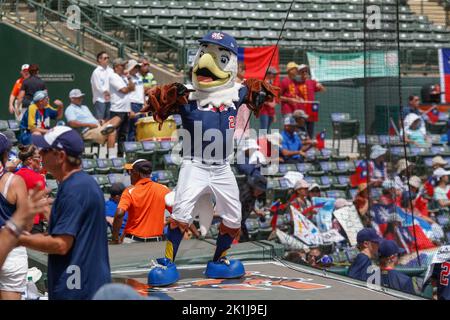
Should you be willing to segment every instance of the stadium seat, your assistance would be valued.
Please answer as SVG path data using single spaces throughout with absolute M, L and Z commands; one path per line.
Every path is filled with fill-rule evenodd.
M 95 174 L 97 175 L 93 175 L 93 177 L 101 188 L 104 193 L 109 193 L 109 190 L 111 186 L 110 181 L 107 175 L 101 175 Z
M 126 162 L 124 158 L 115 158 L 110 160 L 112 160 L 112 166 L 110 170 L 111 173 L 123 173 L 124 171 L 124 166 Z
M 106 174 L 110 173 L 113 166 L 113 163 L 111 159 L 97 159 L 97 166 L 94 171 L 95 171 L 96 174 Z
M 130 141 L 124 142 L 124 145 L 123 145 L 127 161 L 128 162 L 133 162 L 137 159 L 137 152 L 143 150 L 142 143 L 140 142 Z
M 127 174 L 123 174 L 113 173 L 107 175 L 109 182 L 109 184 L 118 183 L 123 183 L 127 188 L 130 184 L 131 186 L 130 176 Z
M 8 125 L 10 130 L 14 132 L 15 132 L 15 133 L 20 131 L 20 125 L 19 121 L 15 120 L 8 120 Z
M 350 114 L 346 113 L 332 113 L 331 118 L 333 130 L 332 146 L 335 147 L 335 141 L 338 140 L 338 147 L 337 145 L 338 155 L 340 151 L 341 140 L 350 138 L 352 140 L 351 147 L 351 152 L 353 152 L 353 147 L 359 133 L 359 121 L 350 119 Z
M 157 147 L 158 142 L 150 141 L 143 141 L 141 142 L 142 146 L 142 150 L 140 150 L 136 151 L 136 157 L 139 159 L 146 159 L 151 161 L 155 160 L 153 156 Z
M 5 131 L 9 129 L 9 125 L 7 120 L 0 120 L 0 131 Z
M 347 197 L 346 192 L 342 190 L 328 190 L 330 191 L 326 191 L 326 195 L 328 198 L 332 198 L 336 199 L 338 198 L 342 198 L 346 199 Z
M 337 170 L 334 172 L 337 174 L 343 174 L 347 173 L 348 174 L 352 174 L 355 170 L 355 163 L 352 161 L 338 161 L 337 163 L 336 161 Z
M 152 179 L 156 179 L 156 182 L 163 184 L 169 187 L 171 187 L 175 185 L 175 181 L 172 172 L 167 170 L 157 170 L 152 172 Z
M 84 171 L 89 174 L 94 174 L 94 171 L 97 166 L 97 161 L 94 159 L 82 159 L 82 167 L 83 171 Z

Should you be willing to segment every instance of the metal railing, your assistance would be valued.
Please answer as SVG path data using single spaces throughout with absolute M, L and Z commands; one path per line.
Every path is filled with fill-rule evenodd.
M 177 70 L 183 70 L 185 58 L 184 48 L 174 41 L 160 36 L 153 32 L 119 17 L 109 14 L 102 10 L 80 1 L 59 0 L 40 3 L 33 0 L 3 0 L 0 4 L 0 18 L 26 29 L 59 45 L 65 46 L 78 54 L 93 59 L 99 51 L 104 50 L 113 57 L 121 57 L 145 55 L 151 58 L 155 62 L 159 62 Z M 77 5 L 80 10 L 79 19 L 74 28 L 72 19 L 66 10 L 71 5 Z

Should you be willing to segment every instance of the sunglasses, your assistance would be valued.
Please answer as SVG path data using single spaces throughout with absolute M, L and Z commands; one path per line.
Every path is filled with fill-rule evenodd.
M 101 59 L 106 60 L 110 59 L 111 58 L 107 56 L 108 57 L 104 57 Z

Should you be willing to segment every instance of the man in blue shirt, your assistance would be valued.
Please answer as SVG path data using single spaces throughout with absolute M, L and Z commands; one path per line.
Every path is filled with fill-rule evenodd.
M 381 282 L 382 286 L 401 291 L 411 294 L 416 294 L 413 283 L 412 278 L 394 269 L 398 263 L 399 259 L 398 255 L 405 252 L 403 249 L 399 248 L 396 242 L 392 240 L 383 240 L 379 246 L 379 253 L 381 273 Z
M 306 154 L 303 150 L 303 146 L 300 137 L 295 133 L 297 124 L 294 118 L 288 115 L 284 120 L 284 129 L 281 134 L 282 138 L 281 150 L 281 154 L 285 162 L 289 163 L 302 162 Z
M 117 209 L 122 194 L 125 189 L 125 187 L 122 183 L 118 182 L 112 184 L 110 190 L 110 198 L 109 200 L 105 202 L 105 209 L 106 219 L 108 223 L 108 226 L 112 229 L 115 213 Z M 125 213 L 120 231 L 120 235 L 122 235 L 124 229 L 127 221 L 127 213 Z
M 111 282 L 110 266 L 109 262 L 104 197 L 102 192 L 95 180 L 81 169 L 81 156 L 84 150 L 84 143 L 77 131 L 65 126 L 57 126 L 42 136 L 32 136 L 33 143 L 41 149 L 40 153 L 42 157 L 43 166 L 59 183 L 57 196 L 53 204 L 50 217 L 48 235 L 38 234 L 20 236 L 19 244 L 31 249 L 48 253 L 48 285 L 49 299 L 54 300 L 71 299 L 82 300 L 91 299 L 99 288 L 105 284 Z
M 370 274 L 368 269 L 372 264 L 372 259 L 376 258 L 378 254 L 379 244 L 382 240 L 382 238 L 378 236 L 375 230 L 371 228 L 364 228 L 358 232 L 357 237 L 358 248 L 360 252 L 356 257 L 349 269 L 348 276 L 355 279 L 363 281 L 367 281 Z

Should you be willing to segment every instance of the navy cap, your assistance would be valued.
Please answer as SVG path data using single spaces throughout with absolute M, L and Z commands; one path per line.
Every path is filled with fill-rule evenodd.
M 374 229 L 370 228 L 364 228 L 357 233 L 357 243 L 361 243 L 365 241 L 369 241 L 379 243 L 382 241 L 382 238 L 378 236 L 378 235 Z
M 405 250 L 399 247 L 395 241 L 391 240 L 384 240 L 380 243 L 379 248 L 379 256 L 382 257 L 389 257 L 396 254 L 401 254 L 405 253 Z
M 238 45 L 235 39 L 230 35 L 226 33 L 218 31 L 213 31 L 211 32 L 210 32 L 201 39 L 198 41 L 202 44 L 205 43 L 209 43 L 218 45 L 227 49 L 234 53 L 236 55 L 238 55 Z
M 64 150 L 67 154 L 71 156 L 78 157 L 83 153 L 84 149 L 84 143 L 79 133 L 69 127 L 65 126 L 56 126 L 48 131 L 45 135 L 32 135 L 32 143 L 38 147 L 42 149 L 47 149 L 52 148 Z
M 6 151 L 10 149 L 12 147 L 12 143 L 11 142 L 5 134 L 1 133 L 0 134 L 0 154 L 2 154 Z

